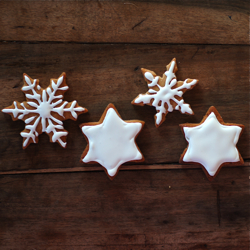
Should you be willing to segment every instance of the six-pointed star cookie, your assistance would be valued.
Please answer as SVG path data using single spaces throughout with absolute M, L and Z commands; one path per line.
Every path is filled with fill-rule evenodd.
M 62 147 L 66 148 L 66 137 L 68 133 L 63 126 L 63 121 L 69 119 L 76 120 L 79 114 L 87 112 L 87 109 L 79 106 L 76 101 L 71 102 L 69 103 L 63 100 L 64 94 L 69 88 L 66 83 L 66 74 L 62 73 L 58 79 L 50 79 L 50 85 L 44 90 L 39 84 L 39 80 L 30 78 L 27 74 L 23 74 L 24 84 L 22 88 L 27 100 L 21 103 L 14 101 L 12 105 L 2 110 L 5 113 L 9 113 L 14 121 L 19 119 L 25 121 L 25 129 L 20 133 L 23 138 L 23 148 L 27 148 L 30 143 L 37 143 L 39 134 L 46 132 L 49 136 L 51 142 L 58 142 Z
M 83 124 L 80 125 L 81 129 L 87 140 L 88 144 L 82 155 L 81 159 L 83 163 L 93 162 L 97 162 L 103 166 L 107 174 L 111 180 L 115 177 L 118 172 L 120 165 L 126 162 L 134 161 L 139 162 L 144 161 L 144 158 L 136 144 L 135 140 L 137 136 L 141 130 L 145 122 L 136 120 L 123 121 L 120 116 L 118 112 L 113 104 L 109 104 L 105 110 L 99 122 L 95 122 Z
M 210 181 L 216 176 L 222 166 L 227 164 L 234 165 L 240 165 L 244 163 L 244 162 L 236 146 L 239 138 L 243 130 L 244 126 L 239 124 L 235 124 L 225 123 L 218 112 L 214 107 L 210 107 L 208 111 L 203 119 L 200 124 L 182 124 L 180 125 L 187 141 L 189 144 L 182 154 L 180 159 L 180 163 L 196 163 L 201 164 L 207 176 Z
M 192 89 L 199 81 L 195 79 L 187 79 L 183 82 L 184 81 L 177 81 L 175 73 L 177 70 L 176 60 L 175 58 L 166 66 L 167 70 L 163 75 L 163 77 L 156 76 L 155 72 L 145 69 L 141 68 L 144 78 L 148 84 L 149 90 L 145 94 L 141 94 L 136 97 L 132 102 L 132 104 L 142 106 L 146 104 L 155 107 L 157 112 L 155 116 L 155 126 L 158 127 L 163 123 L 168 112 L 172 112 L 174 109 L 186 114 L 194 114 L 188 103 L 184 103 L 182 96 L 188 89 Z

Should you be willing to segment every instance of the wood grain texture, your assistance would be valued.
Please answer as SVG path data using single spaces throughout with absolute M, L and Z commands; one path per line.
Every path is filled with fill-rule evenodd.
M 233 249 L 249 250 L 249 168 L 245 167 L 239 168 L 224 168 L 212 184 L 206 178 L 202 170 L 179 170 L 123 171 L 111 182 L 102 172 L 27 175 L 5 176 L 0 176 L 0 224 L 0 249 L 5 250 L 10 249 L 14 250 L 73 249 L 197 249 Z
M 0 175 L 8 175 L 25 174 L 29 174 L 50 173 L 64 173 L 71 172 L 69 173 L 79 172 L 102 171 L 102 173 L 104 169 L 100 165 L 98 166 L 94 166 L 88 167 L 84 166 L 80 167 L 65 168 L 54 168 L 36 169 L 20 170 L 0 171 Z M 201 169 L 201 166 L 197 165 L 198 164 L 193 165 L 189 165 L 177 164 L 170 163 L 168 164 L 161 164 L 145 165 L 147 164 L 139 165 L 122 165 L 119 171 L 122 170 L 158 170 L 166 170 L 181 169 L 185 170 L 186 169 Z M 245 161 L 243 165 L 236 166 L 239 167 L 250 167 L 250 163 L 249 161 Z M 225 167 L 236 167 L 234 166 L 229 165 Z
M 156 1 L 73 1 L 1 1 L 0 4 L 0 40 L 15 41 L 69 41 L 89 43 L 145 43 L 220 44 L 249 44 L 249 1 L 243 1 Z
M 147 122 L 137 139 L 138 145 L 146 159 L 145 164 L 177 163 L 182 152 L 187 145 L 179 127 L 183 123 L 199 123 L 211 105 L 217 108 L 225 122 L 244 124 L 245 129 L 238 143 L 239 151 L 244 159 L 250 159 L 249 132 L 249 84 L 248 79 L 249 59 L 247 46 L 209 46 L 201 45 L 197 46 L 145 45 L 103 45 L 61 44 L 9 44 L 2 43 L 0 47 L 0 64 L 1 108 L 7 107 L 15 100 L 22 102 L 26 99 L 21 90 L 22 84 L 22 73 L 27 73 L 33 78 L 39 79 L 42 88 L 49 84 L 49 79 L 58 77 L 63 71 L 67 73 L 67 83 L 70 88 L 63 98 L 68 101 L 77 100 L 79 105 L 87 108 L 89 113 L 80 115 L 77 121 L 64 121 L 64 127 L 69 133 L 67 138 L 68 144 L 66 150 L 56 144 L 50 143 L 47 134 L 39 135 L 39 143 L 30 145 L 26 150 L 22 150 L 22 138 L 19 133 L 23 130 L 25 124 L 21 121 L 13 122 L 8 114 L 0 113 L 0 154 L 1 159 L 0 164 L 1 171 L 16 170 L 82 167 L 80 157 L 87 144 L 79 128 L 80 123 L 98 121 L 107 105 L 113 103 L 124 120 L 138 119 Z M 166 120 L 157 130 L 154 125 L 155 108 L 147 106 L 141 107 L 131 105 L 131 100 L 139 94 L 147 91 L 147 86 L 140 71 L 141 66 L 150 69 L 161 75 L 165 70 L 165 66 L 176 56 L 178 66 L 177 79 L 182 80 L 189 78 L 199 79 L 199 84 L 192 90 L 184 94 L 184 100 L 190 104 L 195 114 L 194 116 L 184 115 L 176 111 L 167 115 Z

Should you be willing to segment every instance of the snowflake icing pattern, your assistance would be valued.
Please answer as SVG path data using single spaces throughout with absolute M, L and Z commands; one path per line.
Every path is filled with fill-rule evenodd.
M 175 73 L 177 70 L 176 61 L 175 57 L 167 66 L 167 70 L 164 74 L 162 78 L 156 75 L 153 71 L 142 69 L 142 72 L 146 81 L 147 81 L 149 89 L 147 93 L 141 94 L 135 98 L 132 102 L 132 104 L 143 106 L 145 104 L 153 106 L 156 108 L 157 113 L 155 116 L 155 124 L 157 128 L 163 123 L 168 112 L 172 112 L 174 109 L 178 110 L 182 113 L 193 114 L 193 112 L 189 104 L 185 103 L 182 97 L 183 93 L 188 89 L 192 89 L 199 81 L 195 79 L 187 79 L 183 82 L 182 80 L 177 82 Z
M 76 120 L 79 114 L 87 112 L 87 109 L 79 106 L 76 101 L 70 102 L 62 101 L 64 94 L 69 88 L 66 83 L 66 74 L 64 73 L 57 79 L 51 79 L 51 84 L 45 89 L 41 88 L 37 79 L 31 79 L 28 75 L 24 74 L 24 85 L 22 89 L 26 97 L 26 101 L 21 103 L 14 101 L 12 105 L 2 110 L 5 113 L 10 113 L 14 121 L 19 119 L 25 121 L 25 129 L 20 133 L 23 138 L 23 148 L 25 148 L 31 143 L 37 143 L 39 134 L 46 132 L 50 137 L 50 142 L 58 142 L 62 147 L 66 148 L 66 137 L 68 133 L 63 126 L 63 120 L 69 119 Z

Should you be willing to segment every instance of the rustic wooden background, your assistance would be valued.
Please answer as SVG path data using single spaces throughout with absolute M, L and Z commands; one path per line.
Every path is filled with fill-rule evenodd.
M 249 180 L 250 172 L 249 93 L 249 0 L 227 0 L 139 1 L 73 1 L 13 1 L 1 0 L 0 5 L 0 109 L 8 106 L 15 100 L 21 102 L 26 99 L 21 91 L 23 72 L 40 80 L 42 87 L 47 87 L 50 78 L 57 78 L 62 72 L 66 72 L 69 91 L 64 95 L 67 101 L 78 100 L 79 105 L 86 107 L 90 113 L 80 115 L 77 122 L 64 121 L 65 128 L 69 131 L 67 150 L 56 144 L 49 143 L 48 135 L 40 135 L 38 144 L 31 144 L 26 150 L 22 150 L 22 138 L 19 133 L 25 128 L 22 121 L 13 122 L 9 115 L 0 113 L 0 248 L 6 250 L 79 249 L 117 249 L 122 250 L 137 249 L 240 249 L 249 250 L 250 207 Z M 87 143 L 78 126 L 83 122 L 98 121 L 106 106 L 110 102 L 115 105 L 124 120 L 139 119 L 147 122 L 137 140 L 139 146 L 146 159 L 145 163 L 124 165 L 116 178 L 111 182 L 98 165 L 83 165 L 78 161 Z M 178 125 L 187 122 L 198 123 L 212 104 L 217 108 L 225 122 L 245 124 L 245 130 L 237 145 L 245 162 L 244 166 L 223 168 L 212 184 L 207 180 L 201 168 L 193 166 L 182 166 L 177 162 L 187 144 Z M 150 69 L 161 75 L 173 57 L 177 58 L 178 68 L 177 77 L 180 81 L 189 78 L 197 78 L 200 82 L 194 89 L 185 93 L 184 98 L 195 112 L 194 116 L 181 115 L 178 111 L 168 114 L 165 122 L 157 130 L 154 125 L 155 108 L 146 106 L 138 107 L 130 104 L 131 100 L 148 89 L 140 71 L 141 67 Z

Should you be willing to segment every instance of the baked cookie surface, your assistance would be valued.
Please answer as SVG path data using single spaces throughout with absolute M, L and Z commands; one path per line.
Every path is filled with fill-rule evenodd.
M 184 103 L 182 96 L 188 89 L 192 89 L 199 81 L 196 79 L 187 79 L 184 81 L 177 81 L 175 73 L 178 69 L 177 68 L 176 60 L 175 58 L 166 66 L 167 70 L 162 77 L 156 76 L 155 72 L 145 69 L 141 68 L 145 81 L 147 82 L 149 90 L 144 94 L 140 94 L 130 103 L 141 106 L 146 105 L 154 106 L 157 112 L 155 116 L 155 126 L 158 127 L 163 123 L 168 112 L 172 112 L 174 110 L 178 110 L 182 113 L 193 115 L 193 112 L 189 104 Z
M 244 163 L 244 162 L 236 146 L 236 145 L 243 130 L 244 126 L 240 124 L 225 123 L 215 107 L 210 107 L 200 124 L 181 124 L 180 126 L 187 142 L 188 142 L 188 147 L 184 151 L 180 159 L 180 163 L 189 164 L 197 164 L 201 165 L 209 180 L 213 180 L 218 173 L 222 166 L 227 165 L 240 165 Z
M 69 119 L 76 120 L 79 114 L 87 112 L 87 109 L 79 106 L 75 100 L 72 102 L 63 101 L 64 94 L 69 88 L 66 83 L 66 74 L 62 73 L 58 79 L 50 79 L 50 85 L 44 90 L 39 84 L 39 80 L 30 78 L 27 74 L 23 74 L 24 86 L 23 84 L 22 90 L 26 97 L 26 101 L 19 103 L 18 101 L 14 101 L 12 105 L 3 109 L 2 112 L 10 114 L 12 117 L 13 121 L 22 120 L 25 122 L 25 129 L 20 133 L 23 138 L 23 148 L 25 149 L 31 143 L 37 143 L 39 134 L 44 132 L 48 134 L 50 138 L 50 142 L 58 142 L 61 146 L 65 148 L 67 143 L 66 138 L 68 132 L 64 129 L 62 121 Z
M 111 180 L 117 175 L 120 165 L 126 162 L 140 162 L 144 161 L 144 158 L 138 147 L 135 142 L 137 136 L 141 130 L 145 122 L 136 120 L 123 121 L 120 116 L 118 112 L 113 104 L 109 104 L 98 122 L 85 123 L 80 125 L 82 131 L 88 143 L 81 157 L 81 161 L 85 163 L 97 162 L 104 167 L 104 169 L 108 176 Z

